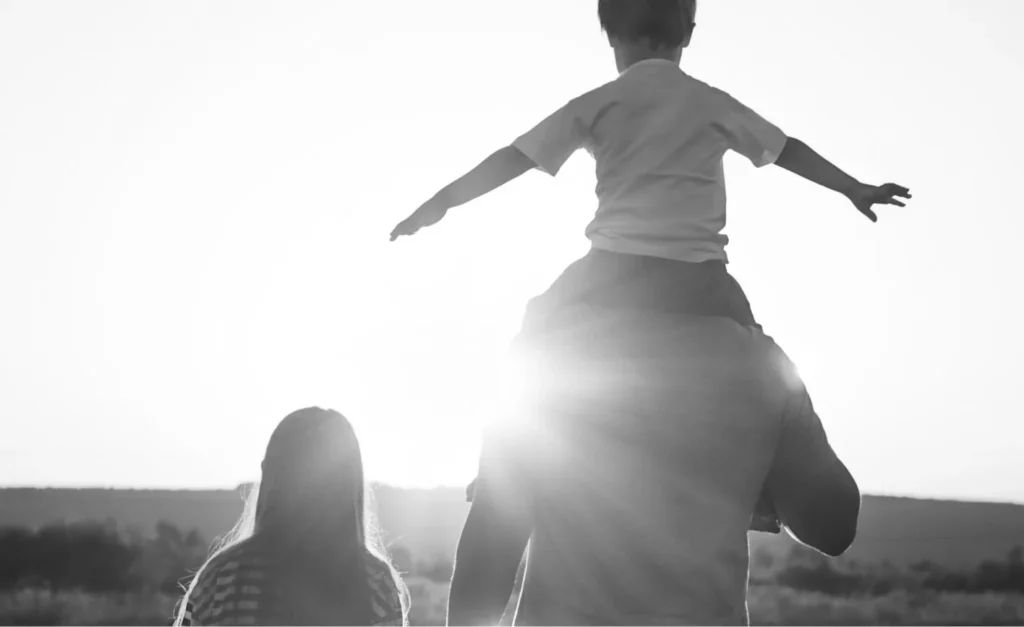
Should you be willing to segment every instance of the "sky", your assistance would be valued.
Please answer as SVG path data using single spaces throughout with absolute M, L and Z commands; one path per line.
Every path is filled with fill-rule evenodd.
M 481 424 L 494 410 L 501 359 L 526 304 L 589 246 L 582 232 L 595 210 L 593 162 L 582 151 L 553 179 L 534 171 L 415 237 L 388 243 L 390 228 L 445 184 L 573 98 L 617 75 L 591 0 L 443 1 L 95 0 L 0 0 L 0 485 L 212 488 L 256 478 L 267 438 L 279 419 L 300 406 L 330 406 L 348 415 L 360 436 L 369 477 L 405 486 L 463 485 L 474 476 Z M 726 157 L 731 270 L 745 288 L 760 322 L 797 363 L 831 439 L 866 493 L 1024 502 L 1024 398 L 1021 394 L 1024 301 L 1019 292 L 1024 220 L 1020 198 L 1024 99 L 1024 2 L 941 0 L 703 0 L 683 68 L 725 90 L 863 181 L 908 185 L 915 197 L 907 209 L 885 208 L 877 225 L 864 220 L 844 199 L 772 166 L 758 171 L 739 156 Z

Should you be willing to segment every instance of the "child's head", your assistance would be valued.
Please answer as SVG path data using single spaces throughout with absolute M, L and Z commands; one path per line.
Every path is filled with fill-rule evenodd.
M 635 62 L 638 56 L 669 58 L 679 61 L 682 49 L 688 46 L 695 24 L 696 0 L 599 0 L 598 9 L 600 23 L 616 53 L 620 66 L 626 56 L 633 57 L 630 61 Z
M 283 419 L 271 435 L 262 464 L 262 478 L 257 489 L 249 491 L 243 513 L 233 529 L 215 545 L 213 556 L 253 538 L 260 538 L 279 560 L 278 565 L 287 564 L 289 573 L 330 573 L 331 594 L 335 595 L 341 590 L 361 590 L 365 578 L 364 559 L 374 559 L 388 567 L 403 598 L 403 611 L 407 604 L 405 588 L 390 562 L 366 499 L 370 496 L 364 483 L 363 466 L 359 442 L 351 423 L 337 411 L 313 407 L 293 412 Z M 289 608 L 298 596 L 292 595 L 279 601 Z M 198 575 L 189 586 L 190 596 L 198 580 Z M 296 624 L 330 624 L 303 620 Z

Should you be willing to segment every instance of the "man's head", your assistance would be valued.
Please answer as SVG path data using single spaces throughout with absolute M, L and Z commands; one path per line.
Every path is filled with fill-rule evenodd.
M 679 61 L 682 49 L 688 47 L 695 24 L 696 0 L 598 0 L 598 11 L 600 24 L 615 52 L 620 71 L 642 58 L 664 58 Z

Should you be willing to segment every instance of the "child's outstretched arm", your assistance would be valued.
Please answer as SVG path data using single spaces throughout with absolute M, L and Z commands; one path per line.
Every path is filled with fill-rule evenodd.
M 437 223 L 451 208 L 459 206 L 486 194 L 516 178 L 535 167 L 535 163 L 518 149 L 511 145 L 499 149 L 467 173 L 444 188 L 394 228 L 390 236 L 391 242 L 403 235 L 412 235 L 422 228 Z
M 861 183 L 825 159 L 800 140 L 789 137 L 775 164 L 813 182 L 844 195 L 852 202 L 860 212 L 874 222 L 878 219 L 872 208 L 873 204 L 890 204 L 898 206 L 906 206 L 896 198 L 910 199 L 911 195 L 907 188 L 892 183 L 876 186 Z

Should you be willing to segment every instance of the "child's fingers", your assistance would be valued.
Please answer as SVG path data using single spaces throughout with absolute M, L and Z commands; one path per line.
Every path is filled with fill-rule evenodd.
M 414 227 L 406 222 L 402 222 L 393 229 L 390 236 L 390 241 L 395 241 L 398 237 L 412 235 L 415 231 Z
M 878 221 L 877 215 L 868 207 L 859 207 L 860 211 L 870 220 L 874 223 Z
M 911 198 L 910 190 L 907 188 L 893 183 L 889 183 L 882 187 L 887 194 L 904 198 Z

